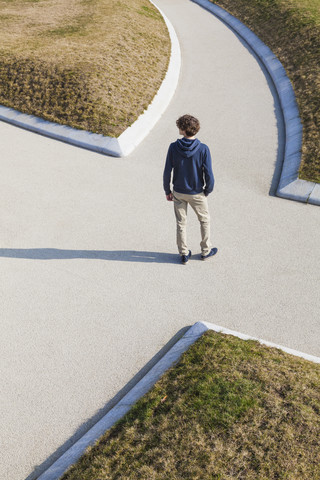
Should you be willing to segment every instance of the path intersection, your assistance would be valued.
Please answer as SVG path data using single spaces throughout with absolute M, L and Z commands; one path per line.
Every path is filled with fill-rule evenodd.
M 108 157 L 43 137 L 1 122 L 0 131 L 2 139 L 0 205 L 2 231 L 0 252 L 1 276 L 0 302 L 2 306 L 0 346 L 1 352 L 1 480 L 32 480 L 112 406 L 112 400 L 180 332 L 197 321 L 206 321 L 314 355 L 320 355 L 319 296 L 320 270 L 319 211 L 317 207 L 280 199 L 273 196 L 280 168 L 278 156 L 283 144 L 281 117 L 272 86 L 253 54 L 223 23 L 190 0 L 155 0 L 176 28 L 182 52 L 182 68 L 178 88 L 170 106 L 147 138 L 130 156 L 121 159 Z M 212 216 L 213 243 L 220 249 L 218 255 L 208 262 L 200 262 L 199 227 L 195 216 L 190 212 L 188 229 L 189 243 L 193 256 L 186 267 L 177 263 L 174 214 L 162 191 L 162 173 L 168 145 L 177 138 L 176 117 L 188 112 L 201 119 L 199 138 L 212 150 L 216 187 L 209 199 Z

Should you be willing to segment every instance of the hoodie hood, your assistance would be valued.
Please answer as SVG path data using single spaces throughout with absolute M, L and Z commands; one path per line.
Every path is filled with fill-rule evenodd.
M 175 145 L 177 149 L 181 155 L 188 158 L 192 156 L 197 152 L 201 145 L 201 142 L 197 139 L 193 139 L 181 138 L 183 139 L 178 139 L 175 143 Z

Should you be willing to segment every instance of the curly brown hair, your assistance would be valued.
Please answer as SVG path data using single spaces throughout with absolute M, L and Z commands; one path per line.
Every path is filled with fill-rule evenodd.
M 200 129 L 200 123 L 198 119 L 190 115 L 186 114 L 186 115 L 181 116 L 176 122 L 177 127 L 181 130 L 185 132 L 186 136 L 191 137 L 197 134 Z

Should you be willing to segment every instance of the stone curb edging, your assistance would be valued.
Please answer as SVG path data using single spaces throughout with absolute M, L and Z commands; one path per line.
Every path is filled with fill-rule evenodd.
M 180 73 L 181 61 L 181 55 L 179 42 L 172 24 L 164 14 L 152 0 L 148 0 L 158 9 L 164 19 L 170 36 L 171 44 L 171 52 L 168 69 L 165 77 L 159 89 L 148 108 L 143 112 L 133 124 L 129 127 L 117 138 L 109 137 L 82 130 L 75 129 L 71 127 L 47 121 L 35 116 L 22 113 L 8 107 L 0 106 L 0 120 L 55 139 L 69 143 L 76 146 L 92 150 L 100 153 L 117 157 L 122 157 L 131 153 L 136 147 L 148 134 L 157 122 L 168 106 L 175 92 L 177 86 Z
M 205 322 L 196 322 L 185 334 L 162 358 L 116 405 L 81 438 L 71 447 L 54 463 L 42 474 L 36 480 L 58 480 L 69 467 L 77 461 L 84 452 L 88 446 L 92 445 L 109 429 L 128 412 L 135 403 L 144 395 L 145 395 L 167 370 L 175 364 L 186 350 L 208 330 L 212 330 L 221 333 L 235 336 L 244 340 L 254 340 L 266 346 L 276 348 L 288 353 L 305 359 L 320 364 L 320 357 L 310 355 L 282 346 L 231 330 L 222 327 L 217 325 Z
M 246 42 L 262 62 L 269 74 L 273 82 L 278 95 L 283 117 L 285 130 L 285 146 L 283 163 L 281 176 L 276 194 L 280 197 L 311 204 L 320 205 L 320 184 L 299 179 L 298 174 L 301 161 L 302 135 L 302 125 L 300 119 L 299 112 L 294 92 L 290 81 L 286 74 L 285 70 L 281 63 L 269 48 L 247 27 L 242 22 L 222 8 L 212 3 L 208 0 L 192 0 L 224 22 Z

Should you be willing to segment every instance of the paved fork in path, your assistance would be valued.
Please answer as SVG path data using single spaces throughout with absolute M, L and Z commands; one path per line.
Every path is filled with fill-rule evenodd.
M 183 61 L 179 86 L 172 103 L 150 135 L 129 157 L 122 159 L 110 158 L 65 144 L 1 123 L 0 217 L 2 226 L 0 255 L 1 273 L 0 299 L 2 308 L 0 344 L 1 354 L 1 459 L 0 476 L 2 480 L 34 479 L 43 466 L 56 458 L 59 452 L 91 426 L 95 419 L 105 412 L 109 401 L 182 329 L 199 320 L 207 321 L 315 355 L 320 355 L 319 308 L 319 211 L 317 207 L 284 200 L 271 196 L 278 173 L 277 156 L 283 142 L 278 104 L 263 71 L 252 54 L 222 22 L 189 0 L 156 0 L 178 31 Z M 199 262 L 199 226 L 192 211 L 189 216 L 189 246 L 194 254 L 186 267 L 176 263 L 175 222 L 171 204 L 166 202 L 162 188 L 162 171 L 168 144 L 177 138 L 175 119 L 184 112 L 198 116 L 202 124 L 199 138 L 211 147 L 217 186 L 209 199 L 212 216 L 213 242 L 219 249 L 218 255 L 208 262 Z

